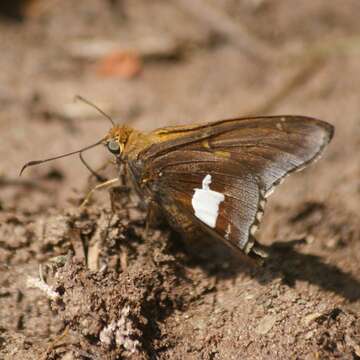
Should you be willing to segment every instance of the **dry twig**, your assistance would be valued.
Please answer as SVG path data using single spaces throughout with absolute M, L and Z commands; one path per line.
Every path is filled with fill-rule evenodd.
M 209 3 L 202 0 L 177 0 L 178 5 L 179 5 L 187 11 L 191 13 L 200 20 L 208 24 L 209 27 L 214 31 L 224 36 L 248 56 L 253 59 L 259 62 L 267 62 L 269 59 L 274 58 L 274 53 L 270 48 L 270 47 L 250 33 L 248 29 L 243 26 L 237 21 L 236 22 L 227 15 L 217 8 L 212 7 Z

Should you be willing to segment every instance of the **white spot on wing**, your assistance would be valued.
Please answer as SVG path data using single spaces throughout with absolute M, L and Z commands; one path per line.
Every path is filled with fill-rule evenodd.
M 258 226 L 254 225 L 252 225 L 250 229 L 250 233 L 253 237 L 254 236 L 258 229 Z
M 278 130 L 283 131 L 283 127 L 281 123 L 276 123 L 276 126 Z
M 260 222 L 263 216 L 263 212 L 262 211 L 258 211 L 256 215 L 256 219 Z
M 231 226 L 230 222 L 227 226 L 226 232 L 224 238 L 227 240 L 229 240 L 231 232 Z
M 275 186 L 273 186 L 265 193 L 264 197 L 267 198 L 272 195 L 275 189 Z
M 195 212 L 195 216 L 209 226 L 215 229 L 217 219 L 219 214 L 219 206 L 221 202 L 225 200 L 225 196 L 218 192 L 211 190 L 209 186 L 212 180 L 210 174 L 207 174 L 204 178 L 202 182 L 202 189 L 194 188 L 195 192 L 192 198 L 192 205 Z

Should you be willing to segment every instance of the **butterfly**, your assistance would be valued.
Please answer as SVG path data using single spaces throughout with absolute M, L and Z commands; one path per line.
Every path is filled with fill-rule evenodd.
M 263 254 L 257 246 L 255 235 L 262 217 L 267 199 L 277 185 L 290 173 L 301 170 L 319 157 L 333 136 L 334 127 L 326 122 L 305 116 L 267 116 L 236 118 L 195 125 L 164 127 L 145 134 L 126 125 L 113 125 L 105 137 L 95 144 L 81 150 L 81 152 L 99 144 L 104 144 L 114 157 L 119 170 L 123 169 L 134 185 L 137 192 L 149 207 L 153 202 L 162 210 L 171 226 L 186 233 L 198 228 L 235 249 L 256 257 Z M 41 160 L 25 164 L 22 171 L 28 166 L 38 164 L 45 161 Z M 59 157 L 44 160 L 51 160 Z

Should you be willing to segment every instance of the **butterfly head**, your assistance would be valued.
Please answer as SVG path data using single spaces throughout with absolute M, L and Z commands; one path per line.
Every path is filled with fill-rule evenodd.
M 108 133 L 105 138 L 104 143 L 108 150 L 117 157 L 120 158 L 123 154 L 125 146 L 129 138 L 129 137 L 133 130 L 130 128 L 124 125 L 120 126 L 121 125 L 115 125 Z

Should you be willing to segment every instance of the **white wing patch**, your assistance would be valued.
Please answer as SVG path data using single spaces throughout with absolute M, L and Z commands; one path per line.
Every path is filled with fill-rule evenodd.
M 195 216 L 210 227 L 215 228 L 217 219 L 219 214 L 219 206 L 221 202 L 225 200 L 225 196 L 218 192 L 211 190 L 209 186 L 212 180 L 210 174 L 207 174 L 204 178 L 202 182 L 202 189 L 194 188 L 195 192 L 192 198 L 192 205 L 195 212 Z

